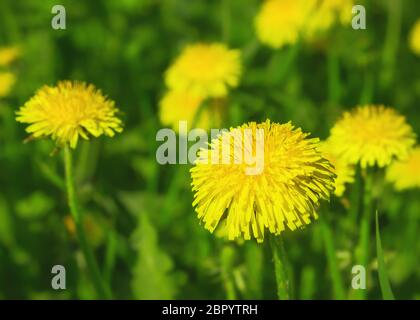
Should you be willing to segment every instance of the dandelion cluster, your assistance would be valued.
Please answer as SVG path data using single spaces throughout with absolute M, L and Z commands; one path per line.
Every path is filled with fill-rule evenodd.
M 122 132 L 122 122 L 117 116 L 118 110 L 115 106 L 114 102 L 102 95 L 101 91 L 96 89 L 93 85 L 89 85 L 79 82 L 61 81 L 56 87 L 46 86 L 42 87 L 17 113 L 17 121 L 24 123 L 30 124 L 25 130 L 35 138 L 49 136 L 61 146 L 68 143 L 72 148 L 75 148 L 80 137 L 88 139 L 90 135 L 97 137 L 104 135 L 112 137 L 118 132 Z
M 212 232 L 219 226 L 226 228 L 229 239 L 243 238 L 247 240 L 253 237 L 259 242 L 263 242 L 265 230 L 277 235 L 284 231 L 286 226 L 291 230 L 303 227 L 311 222 L 311 218 L 317 218 L 316 211 L 322 199 L 329 199 L 331 193 L 334 189 L 334 180 L 335 176 L 330 162 L 324 158 L 317 149 L 319 140 L 314 138 L 309 139 L 307 134 L 296 128 L 290 123 L 284 124 L 272 123 L 268 120 L 259 124 L 252 122 L 224 133 L 212 141 L 209 149 L 201 149 L 197 161 L 191 171 L 194 200 L 193 204 L 200 220 L 202 220 L 205 228 Z M 215 162 L 209 160 L 222 157 L 219 150 L 223 150 L 223 144 L 227 144 L 227 149 L 251 152 L 255 149 L 257 129 L 263 129 L 264 135 L 264 168 L 260 175 L 247 175 L 246 166 L 242 161 L 237 161 L 237 152 L 233 152 L 230 163 Z M 252 129 L 253 139 L 245 139 L 240 142 L 230 137 L 246 129 Z
M 415 135 L 412 129 L 406 122 L 405 118 L 392 108 L 387 108 L 383 106 L 367 105 L 368 106 L 358 107 L 350 112 L 345 112 L 341 119 L 337 122 L 331 130 L 331 134 L 329 140 L 336 154 L 349 164 L 360 164 L 362 168 L 374 166 L 384 167 L 388 165 L 395 159 L 402 159 L 408 156 L 415 142 Z
M 222 98 L 226 96 L 230 88 L 234 88 L 238 85 L 241 72 L 240 55 L 240 51 L 229 49 L 224 45 L 220 43 L 200 43 L 187 46 L 180 55 L 168 69 L 165 74 L 165 82 L 169 91 L 162 99 L 160 105 L 160 115 L 162 123 L 168 125 L 175 127 L 180 120 L 185 120 L 189 121 L 196 120 L 195 126 L 199 124 L 208 129 L 211 110 L 202 110 L 199 119 L 195 119 L 197 113 L 205 100 L 209 98 Z

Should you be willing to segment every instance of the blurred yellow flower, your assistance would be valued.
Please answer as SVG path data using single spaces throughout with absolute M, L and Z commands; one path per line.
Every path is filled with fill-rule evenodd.
M 336 23 L 350 23 L 352 16 L 352 12 L 353 0 L 266 0 L 262 5 L 260 10 L 255 19 L 256 30 L 258 38 L 262 43 L 274 48 L 279 48 L 285 45 L 296 43 L 299 37 L 312 37 L 315 33 L 329 29 Z
M 177 132 L 179 121 L 187 121 L 190 126 L 208 129 L 210 125 L 210 117 L 208 108 L 204 108 L 200 110 L 203 100 L 201 97 L 184 91 L 170 91 L 161 99 L 159 114 L 162 124 L 170 126 Z M 198 119 L 194 119 L 197 115 Z
M 377 165 L 380 167 L 388 166 L 395 158 L 399 159 L 407 157 L 412 148 L 415 143 L 415 135 L 412 129 L 406 122 L 404 117 L 391 108 L 385 108 L 384 106 L 368 105 L 367 106 L 359 107 L 349 112 L 345 112 L 341 119 L 337 122 L 331 130 L 331 134 L 329 140 L 337 155 L 350 164 L 355 164 L 360 163 L 362 168 Z
M 325 31 L 331 27 L 335 24 L 339 23 L 344 24 L 350 24 L 352 17 L 352 8 L 354 4 L 354 0 L 308 0 L 308 2 L 312 2 L 315 4 L 312 8 L 313 13 L 308 17 L 308 20 L 305 26 L 307 32 L 304 32 L 310 35 L 313 33 Z
M 256 32 L 259 39 L 262 43 L 274 48 L 279 48 L 287 44 L 292 44 L 296 42 L 312 6 L 312 0 L 267 0 L 262 5 L 255 19 Z
M 200 220 L 204 222 L 204 227 L 212 233 L 218 226 L 226 229 L 229 240 L 241 238 L 248 240 L 253 236 L 259 243 L 264 240 L 265 229 L 277 235 L 284 231 L 286 226 L 291 230 L 303 227 L 311 222 L 311 217 L 317 218 L 316 210 L 322 199 L 328 199 L 334 188 L 334 175 L 332 165 L 317 151 L 319 139 L 307 139 L 308 135 L 299 129 L 295 129 L 291 123 L 283 124 L 272 123 L 268 120 L 263 123 L 257 124 L 253 122 L 223 133 L 212 141 L 209 149 L 201 149 L 197 160 L 191 171 L 194 200 L 193 204 Z M 263 151 L 264 165 L 261 174 L 249 175 L 246 170 L 248 165 L 242 161 L 245 153 L 253 153 L 258 147 L 258 136 L 263 138 Z M 227 163 L 222 163 L 223 153 L 225 149 L 233 151 Z M 235 139 L 239 132 L 241 137 L 248 135 L 249 139 Z M 262 129 L 263 133 L 257 130 Z
M 0 66 L 6 66 L 13 62 L 20 54 L 20 51 L 18 47 L 2 47 L 4 48 L 0 48 Z
M 414 25 L 410 33 L 409 38 L 409 44 L 410 48 L 415 54 L 420 56 L 420 19 L 418 19 Z
M 406 160 L 402 161 L 397 161 L 393 163 L 388 167 L 387 174 L 387 180 L 394 183 L 395 188 L 398 190 L 402 190 L 412 188 L 420 188 L 420 147 L 416 147 Z
M 15 83 L 16 82 L 16 78 L 14 74 L 10 72 L 0 72 L 0 97 L 4 97 L 8 95 L 10 93 L 11 89 Z
M 116 115 L 118 112 L 114 102 L 102 95 L 101 91 L 96 89 L 93 85 L 89 85 L 79 82 L 61 81 L 56 87 L 46 86 L 42 87 L 17 113 L 17 121 L 30 124 L 25 130 L 34 137 L 44 137 L 49 136 L 60 145 L 69 143 L 72 148 L 76 147 L 80 135 L 84 139 L 89 139 L 89 134 L 95 137 L 98 137 L 103 134 L 112 137 L 118 132 L 122 132 L 122 122 Z
M 334 150 L 331 145 L 328 141 L 323 141 L 320 145 L 320 150 L 323 155 L 334 167 L 334 172 L 337 176 L 335 180 L 335 190 L 334 192 L 336 196 L 340 197 L 345 193 L 346 184 L 350 184 L 354 182 L 355 169 L 354 165 L 349 164 L 341 158 L 335 155 Z
M 187 46 L 173 64 L 167 71 L 165 75 L 165 80 L 167 85 L 171 90 L 182 91 L 187 91 L 204 98 L 211 97 L 219 97 L 226 96 L 229 88 L 237 87 L 239 81 L 239 77 L 241 73 L 240 54 L 240 50 L 230 50 L 225 45 L 217 43 L 207 44 L 202 43 L 188 46 Z

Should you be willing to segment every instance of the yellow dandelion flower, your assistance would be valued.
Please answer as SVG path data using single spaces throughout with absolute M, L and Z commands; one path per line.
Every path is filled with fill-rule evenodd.
M 307 134 L 296 128 L 290 123 L 284 124 L 271 123 L 268 119 L 265 123 L 249 123 L 221 134 L 210 143 L 209 149 L 201 149 L 195 164 L 191 171 L 195 210 L 206 229 L 212 232 L 219 226 L 226 229 L 229 240 L 243 237 L 246 241 L 253 236 L 259 242 L 263 242 L 265 229 L 278 236 L 287 226 L 291 231 L 303 227 L 311 222 L 311 217 L 317 218 L 316 210 L 322 199 L 328 199 L 334 187 L 334 176 L 332 165 L 317 151 L 319 139 L 309 139 Z M 244 161 L 247 155 L 254 154 L 263 160 L 263 167 L 259 174 L 248 174 L 249 162 Z M 262 154 L 258 155 L 258 139 L 263 137 Z M 226 158 L 226 150 L 231 150 Z
M 420 19 L 418 19 L 414 25 L 410 33 L 409 38 L 409 46 L 410 48 L 415 54 L 420 56 Z
M 8 95 L 16 81 L 16 78 L 14 74 L 10 72 L 0 72 L 0 97 L 4 97 Z
M 79 82 L 61 81 L 56 87 L 46 86 L 42 87 L 17 113 L 17 121 L 30 124 L 25 130 L 35 138 L 49 136 L 60 145 L 69 143 L 72 148 L 76 148 L 79 136 L 87 140 L 90 134 L 95 137 L 99 137 L 103 134 L 110 137 L 114 136 L 116 132 L 122 132 L 122 122 L 116 115 L 118 111 L 114 102 L 102 95 L 101 91 L 96 89 L 93 85 L 89 85 Z
M 201 97 L 184 91 L 170 91 L 161 99 L 159 113 L 160 119 L 163 125 L 171 126 L 174 130 L 178 130 L 179 121 L 187 121 L 189 125 L 193 125 L 195 123 L 194 127 L 205 128 L 210 128 L 210 117 L 208 109 L 199 110 L 204 100 Z M 198 119 L 194 119 L 197 115 Z
M 263 3 L 261 8 L 255 19 L 256 32 L 259 39 L 262 43 L 274 48 L 279 48 L 285 45 L 295 43 L 298 39 L 300 32 L 313 5 L 313 1 L 303 0 L 268 0 Z
M 411 188 L 420 188 L 420 147 L 416 147 L 406 160 L 402 161 L 397 161 L 393 163 L 388 167 L 387 172 L 387 180 L 394 183 L 395 188 L 398 190 L 403 190 Z
M 406 123 L 405 118 L 392 108 L 387 108 L 383 106 L 367 105 L 368 106 L 359 107 L 350 112 L 345 112 L 343 116 L 334 126 L 331 130 L 331 135 L 329 139 L 337 155 L 350 164 L 355 164 L 360 163 L 362 168 L 377 165 L 380 167 L 388 166 L 394 158 L 399 159 L 406 157 L 409 153 L 415 143 L 415 135 L 411 127 Z
M 0 66 L 6 66 L 13 62 L 20 54 L 20 51 L 18 47 L 3 47 L 5 48 L 0 48 Z
M 239 81 L 239 77 L 241 73 L 240 54 L 240 50 L 230 50 L 225 45 L 217 43 L 209 44 L 200 43 L 186 47 L 181 54 L 167 71 L 165 75 L 165 80 L 167 85 L 171 90 L 186 91 L 205 98 L 210 97 L 219 97 L 226 96 L 229 88 L 233 88 L 237 86 Z
M 337 197 L 340 197 L 345 193 L 346 185 L 354 182 L 355 169 L 354 165 L 349 164 L 341 158 L 335 155 L 334 149 L 333 149 L 328 141 L 325 141 L 320 144 L 320 150 L 325 158 L 332 164 L 334 168 L 334 172 L 337 176 L 335 180 L 335 192 L 334 192 Z
M 352 17 L 352 8 L 354 4 L 354 0 L 320 0 L 322 1 L 310 0 L 315 3 L 312 9 L 313 13 L 308 18 L 308 20 L 305 26 L 309 34 L 327 30 L 335 24 L 337 23 L 346 24 L 350 24 Z

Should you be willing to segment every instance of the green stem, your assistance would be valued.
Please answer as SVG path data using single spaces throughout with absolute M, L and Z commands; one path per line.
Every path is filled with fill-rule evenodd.
M 267 79 L 271 84 L 275 84 L 277 85 L 281 83 L 286 77 L 293 66 L 301 48 L 301 44 L 302 43 L 298 42 L 288 48 L 287 52 L 281 51 L 276 51 L 273 55 L 270 61 L 266 67 L 267 73 Z M 271 70 L 277 70 L 274 72 Z
M 291 285 L 290 280 L 288 274 L 288 262 L 282 236 L 276 236 L 270 235 L 270 243 L 272 251 L 275 271 L 276 280 L 277 284 L 277 292 L 279 300 L 291 300 Z
M 233 279 L 233 261 L 235 252 L 233 248 L 227 245 L 222 248 L 220 257 L 221 263 L 221 273 L 226 293 L 227 300 L 236 300 L 237 298 L 235 287 Z
M 332 48 L 328 53 L 327 61 L 328 83 L 328 101 L 331 107 L 336 107 L 339 103 L 341 94 L 340 75 L 340 70 L 339 59 L 337 54 Z
M 395 69 L 395 63 L 399 44 L 400 40 L 401 29 L 402 11 L 401 0 L 387 0 L 388 12 L 388 17 L 385 42 L 382 60 L 383 64 L 382 71 L 380 78 L 382 89 L 386 89 L 390 85 Z
M 350 196 L 350 201 L 351 205 L 349 214 L 351 222 L 350 225 L 352 227 L 358 225 L 358 219 L 362 216 L 363 212 L 363 182 L 360 165 L 357 165 L 355 169 L 356 169 L 355 176 L 355 181 L 354 181 Z M 352 233 L 354 228 L 351 228 Z M 358 232 L 355 229 L 354 232 Z
M 345 298 L 345 293 L 343 281 L 341 275 L 338 264 L 336 252 L 334 244 L 334 239 L 329 222 L 325 221 L 325 217 L 323 217 L 320 222 L 322 233 L 324 243 L 327 255 L 327 261 L 333 286 L 334 296 L 335 299 L 342 300 Z
M 222 27 L 222 38 L 224 43 L 229 44 L 230 38 L 231 23 L 230 14 L 230 4 L 229 0 L 222 0 L 221 3 L 221 7 Z
M 364 82 L 360 99 L 360 104 L 362 105 L 371 103 L 373 99 L 374 93 L 374 85 L 375 83 L 374 78 L 371 72 L 367 71 L 364 77 Z
M 86 261 L 86 263 L 94 285 L 98 295 L 101 299 L 111 299 L 111 290 L 103 281 L 91 247 L 87 239 L 82 220 L 81 213 L 78 206 L 74 183 L 72 159 L 72 154 L 69 146 L 67 144 L 64 148 L 65 173 L 66 179 L 66 185 L 69 207 L 76 226 L 76 231 L 79 243 Z
M 373 177 L 371 172 L 367 171 L 366 170 L 366 174 L 364 188 L 364 206 L 363 213 L 360 225 L 359 234 L 358 257 L 357 255 L 358 264 L 362 266 L 367 270 L 368 270 L 369 257 L 370 255 L 370 237 L 373 203 Z M 358 298 L 365 300 L 367 291 L 365 290 L 358 290 Z M 368 276 L 368 271 L 367 271 L 366 273 Z

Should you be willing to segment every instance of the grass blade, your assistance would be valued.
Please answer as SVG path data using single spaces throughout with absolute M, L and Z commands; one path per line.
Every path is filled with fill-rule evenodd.
M 376 243 L 377 251 L 378 269 L 380 286 L 382 294 L 383 299 L 386 300 L 395 300 L 389 281 L 389 279 L 386 270 L 384 257 L 382 248 L 380 235 L 379 228 L 378 216 L 378 212 L 376 210 Z

